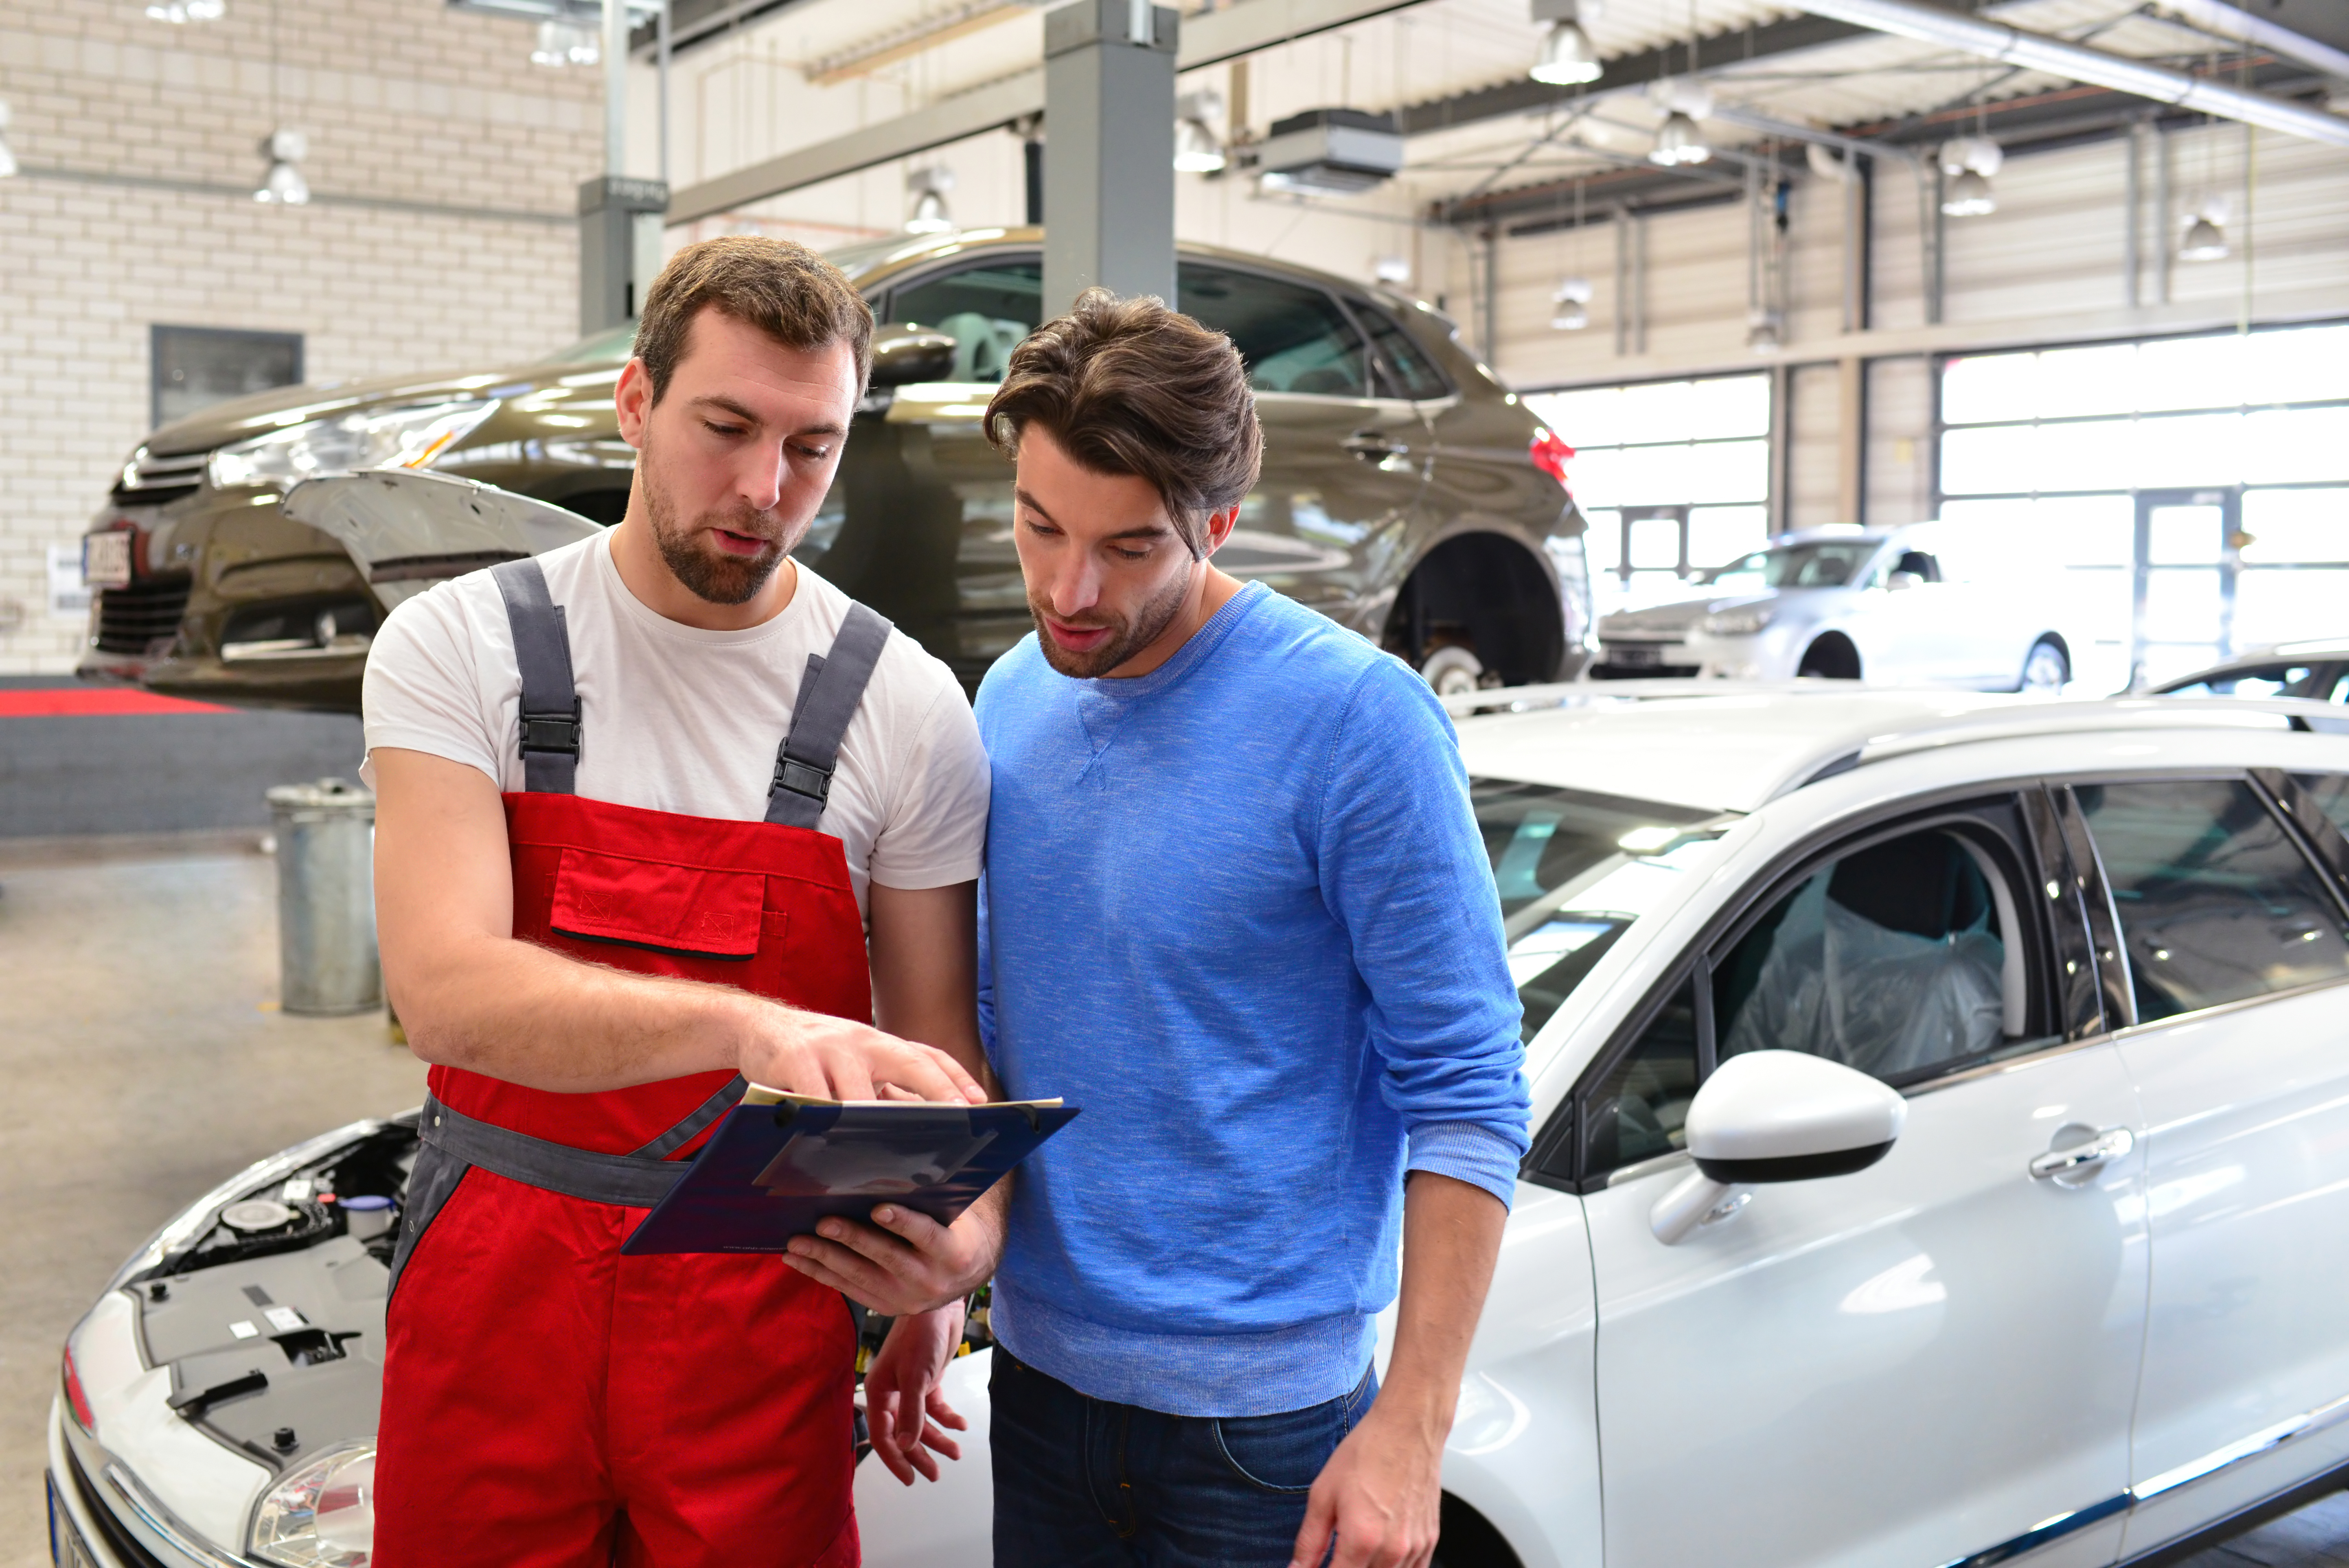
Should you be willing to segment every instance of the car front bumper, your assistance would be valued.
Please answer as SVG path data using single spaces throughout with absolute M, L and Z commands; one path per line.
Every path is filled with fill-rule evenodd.
M 264 1568 L 243 1556 L 232 1554 L 200 1541 L 141 1489 L 122 1466 L 67 1421 L 61 1398 L 53 1398 L 47 1427 L 47 1489 L 50 1551 L 54 1568 Z

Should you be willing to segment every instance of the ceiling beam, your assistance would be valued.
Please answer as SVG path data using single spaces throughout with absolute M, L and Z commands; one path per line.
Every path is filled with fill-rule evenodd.
M 1040 67 L 938 101 L 920 110 L 819 142 L 676 191 L 666 221 L 673 224 L 694 221 L 1041 116 L 1044 107 L 1044 76 Z M 1240 4 L 1183 19 L 1177 70 L 1195 69 L 1402 9 L 1419 0 L 1241 0 Z
M 2332 145 L 2349 147 L 2349 119 L 2160 65 L 1911 0 L 1800 0 L 1811 13 L 1897 36 L 2072 80 L 2105 87 L 2151 100 Z

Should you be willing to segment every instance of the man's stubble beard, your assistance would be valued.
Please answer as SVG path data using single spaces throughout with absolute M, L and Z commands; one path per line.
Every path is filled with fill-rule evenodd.
M 714 604 L 737 605 L 749 602 L 766 586 L 784 560 L 793 531 L 776 513 L 754 511 L 745 507 L 728 516 L 706 515 L 691 529 L 680 524 L 654 447 L 648 443 L 639 453 L 638 470 L 652 535 L 663 561 L 679 583 L 698 598 Z M 712 524 L 767 541 L 766 547 L 754 556 L 743 557 L 722 553 L 702 535 L 700 525 Z
M 1036 623 L 1040 648 L 1050 665 L 1062 675 L 1077 678 L 1097 678 L 1120 666 L 1158 639 L 1180 614 L 1195 573 L 1188 570 L 1179 573 L 1162 593 L 1146 603 L 1132 619 L 1111 622 L 1112 636 L 1096 649 L 1080 653 L 1060 647 L 1045 624 L 1047 612 L 1031 593 L 1028 603 Z

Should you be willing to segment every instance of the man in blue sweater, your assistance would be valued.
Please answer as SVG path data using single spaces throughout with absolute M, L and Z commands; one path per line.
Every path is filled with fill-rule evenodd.
M 1092 292 L 1019 348 L 988 413 L 988 437 L 1016 459 L 1016 542 L 1037 631 L 993 666 L 976 704 L 994 780 L 980 926 L 981 1020 L 995 1069 L 1010 1097 L 1064 1096 L 1084 1112 L 1017 1173 L 993 1300 L 992 1447 L 998 1568 L 1257 1564 L 1392 1568 L 1426 1563 L 1436 1542 L 1441 1455 L 1527 1136 L 1518 1013 L 1493 883 L 1447 716 L 1409 668 L 1316 613 L 1212 566 L 1257 474 L 1261 438 L 1244 368 L 1228 341 L 1157 304 Z M 915 1428 L 924 1403 L 916 1368 L 943 1366 L 950 1331 L 912 1320 L 875 1371 Z M 1396 1298 L 1401 1240 L 1401 1306 L 1384 1386 L 1372 1376 L 1373 1317 Z M 916 1249 L 950 1248 L 945 1236 L 900 1231 Z

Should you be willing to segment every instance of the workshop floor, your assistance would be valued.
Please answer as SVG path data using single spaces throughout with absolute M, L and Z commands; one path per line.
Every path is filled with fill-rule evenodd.
M 0 840 L 0 1568 L 34 1568 L 47 1562 L 42 1487 L 43 1430 L 64 1334 L 124 1257 L 188 1200 L 254 1159 L 350 1119 L 394 1112 L 421 1100 L 423 1068 L 388 1039 L 380 1014 L 329 1020 L 285 1016 L 276 1009 L 274 862 L 259 850 L 257 830 L 121 841 Z M 2192 1560 L 2187 1568 L 2349 1568 L 2349 1494 L 2337 1494 Z
M 261 1156 L 357 1117 L 393 1112 L 421 1102 L 423 1068 L 388 1039 L 381 1014 L 319 1020 L 278 1013 L 274 861 L 258 851 L 259 831 L 134 841 L 0 840 L 0 1568 L 29 1568 L 48 1563 L 42 1480 L 44 1430 L 64 1334 L 117 1267 L 163 1220 L 221 1179 Z

